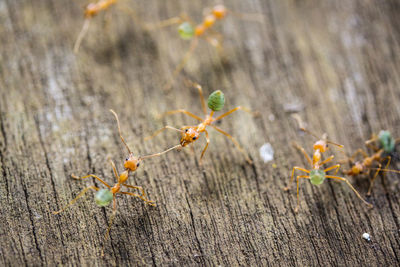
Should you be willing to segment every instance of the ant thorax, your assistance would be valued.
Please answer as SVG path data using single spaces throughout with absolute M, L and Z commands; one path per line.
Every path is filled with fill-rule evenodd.
M 320 149 L 316 149 L 313 155 L 313 162 L 314 168 L 319 168 L 319 164 L 318 164 L 321 160 L 321 156 L 322 158 L 321 154 Z

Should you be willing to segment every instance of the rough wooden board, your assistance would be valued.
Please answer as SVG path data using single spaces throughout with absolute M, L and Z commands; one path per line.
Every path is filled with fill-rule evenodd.
M 103 259 L 99 257 L 110 210 L 96 207 L 91 194 L 57 217 L 51 213 L 67 203 L 84 187 L 98 183 L 94 181 L 81 182 L 70 179 L 70 174 L 95 173 L 112 183 L 112 173 L 106 157 L 112 157 L 120 169 L 126 153 L 118 138 L 114 119 L 107 109 L 114 108 L 120 116 L 125 137 L 136 153 L 145 154 L 161 150 L 177 143 L 179 137 L 169 132 L 145 144 L 141 138 L 167 123 L 177 127 L 194 121 L 175 115 L 160 122 L 153 116 L 168 109 L 187 108 L 200 115 L 201 111 L 196 91 L 178 82 L 169 93 L 161 90 L 189 43 L 179 40 L 173 29 L 148 32 L 133 23 L 129 15 L 116 8 L 96 18 L 78 56 L 72 54 L 72 47 L 82 23 L 82 2 L 46 0 L 24 1 L 5 0 L 0 2 L 0 121 L 1 178 L 0 183 L 0 265 L 52 265 L 56 264 L 111 265 L 121 264 L 140 265 L 350 265 L 400 265 L 399 175 L 388 175 L 385 183 L 377 182 L 370 200 L 376 207 L 369 211 L 345 185 L 333 182 L 317 187 L 302 182 L 300 212 L 294 215 L 295 191 L 283 192 L 293 166 L 305 166 L 306 161 L 290 144 L 294 140 L 310 152 L 314 138 L 298 134 L 295 122 L 285 110 L 288 105 L 299 104 L 305 108 L 299 113 L 315 133 L 327 132 L 331 139 L 345 145 L 347 151 L 356 150 L 374 132 L 387 128 L 398 135 L 400 119 L 399 42 L 400 9 L 398 1 L 235 1 L 224 1 L 229 8 L 244 12 L 260 12 L 266 16 L 262 24 L 229 18 L 217 27 L 225 36 L 224 51 L 229 63 L 221 64 L 221 57 L 204 41 L 184 71 L 203 85 L 206 93 L 216 89 L 224 90 L 227 100 L 226 109 L 242 104 L 262 112 L 261 118 L 252 118 L 239 112 L 224 120 L 220 126 L 238 138 L 254 160 L 254 166 L 248 165 L 232 144 L 217 133 L 211 132 L 211 144 L 202 167 L 190 152 L 173 152 L 164 157 L 145 162 L 131 180 L 132 184 L 142 185 L 158 204 L 157 208 L 150 207 L 135 199 L 124 197 L 118 199 L 119 209 Z M 156 21 L 174 16 L 184 10 L 198 18 L 203 6 L 213 6 L 213 1 L 160 1 L 124 1 L 147 21 Z M 257 150 L 267 141 L 274 147 L 276 168 L 262 162 Z M 368 179 L 352 181 L 364 196 L 368 187 Z M 365 232 L 371 233 L 372 242 L 368 243 L 360 237 Z

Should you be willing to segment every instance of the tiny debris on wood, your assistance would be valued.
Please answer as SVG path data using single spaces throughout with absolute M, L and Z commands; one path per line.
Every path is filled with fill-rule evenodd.
M 369 243 L 371 241 L 370 236 L 370 234 L 368 233 L 363 233 L 362 238 L 368 241 Z
M 274 150 L 271 145 L 270 143 L 266 143 L 260 147 L 259 151 L 262 158 L 264 162 L 265 163 L 266 163 L 273 160 L 274 158 Z

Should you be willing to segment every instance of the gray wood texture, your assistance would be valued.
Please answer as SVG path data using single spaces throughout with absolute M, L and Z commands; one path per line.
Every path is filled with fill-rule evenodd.
M 82 11 L 85 1 L 31 0 L 1 0 L 0 5 L 0 156 L 0 265 L 31 265 L 174 265 L 367 266 L 400 265 L 400 192 L 399 175 L 388 174 L 383 183 L 380 177 L 369 200 L 375 206 L 370 211 L 345 184 L 329 181 L 318 187 L 302 181 L 300 211 L 295 215 L 296 197 L 294 183 L 290 192 L 284 192 L 293 166 L 307 166 L 305 158 L 290 144 L 294 141 L 312 152 L 313 137 L 299 133 L 297 125 L 290 112 L 295 109 L 310 129 L 319 134 L 328 133 L 331 140 L 343 144 L 347 154 L 363 146 L 363 142 L 381 129 L 388 129 L 400 138 L 400 82 L 399 78 L 400 32 L 399 2 L 370 0 L 312 1 L 229 0 L 223 2 L 227 7 L 238 12 L 263 14 L 262 23 L 242 20 L 234 16 L 217 23 L 216 30 L 225 36 L 222 54 L 203 40 L 170 91 L 162 90 L 190 43 L 179 39 L 174 27 L 150 31 L 145 30 L 140 22 L 135 23 L 125 6 L 135 11 L 141 21 L 156 22 L 186 12 L 199 22 L 204 7 L 213 7 L 215 1 L 122 1 L 94 19 L 78 55 L 73 54 L 72 47 L 83 22 Z M 167 110 L 183 108 L 202 115 L 196 89 L 185 86 L 181 77 L 188 77 L 202 84 L 206 95 L 217 89 L 224 90 L 227 101 L 224 111 L 242 104 L 260 112 L 261 117 L 252 117 L 240 111 L 223 120 L 220 126 L 238 139 L 254 161 L 250 166 L 229 140 L 210 129 L 211 143 L 201 167 L 198 160 L 205 138 L 197 142 L 194 156 L 189 149 L 144 162 L 128 183 L 142 186 L 158 205 L 155 209 L 132 197 L 118 197 L 118 212 L 109 239 L 105 244 L 105 258 L 99 257 L 111 208 L 99 208 L 94 204 L 92 191 L 60 215 L 51 214 L 72 200 L 85 186 L 100 184 L 95 180 L 75 181 L 69 175 L 97 174 L 111 184 L 115 181 L 107 157 L 113 158 L 120 172 L 126 152 L 119 139 L 114 118 L 108 110 L 112 107 L 119 115 L 124 136 L 136 154 L 141 155 L 157 152 L 178 143 L 179 137 L 175 132 L 167 132 L 145 143 L 142 138 L 166 124 L 178 127 L 196 122 L 178 114 L 158 121 L 155 116 Z M 267 141 L 275 150 L 274 162 L 263 163 L 258 150 Z M 350 180 L 364 197 L 370 181 L 365 177 Z M 361 238 L 364 232 L 371 233 L 371 243 Z M 332 149 L 339 159 L 344 157 L 338 149 Z M 400 168 L 395 161 L 390 168 Z

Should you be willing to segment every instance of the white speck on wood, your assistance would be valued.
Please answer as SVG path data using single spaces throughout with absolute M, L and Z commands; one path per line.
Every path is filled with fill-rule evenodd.
M 274 156 L 274 151 L 270 143 L 266 143 L 260 147 L 259 151 L 262 158 L 265 164 L 266 163 L 270 161 L 273 160 Z
M 362 238 L 368 241 L 371 241 L 370 236 L 368 233 L 363 233 Z

